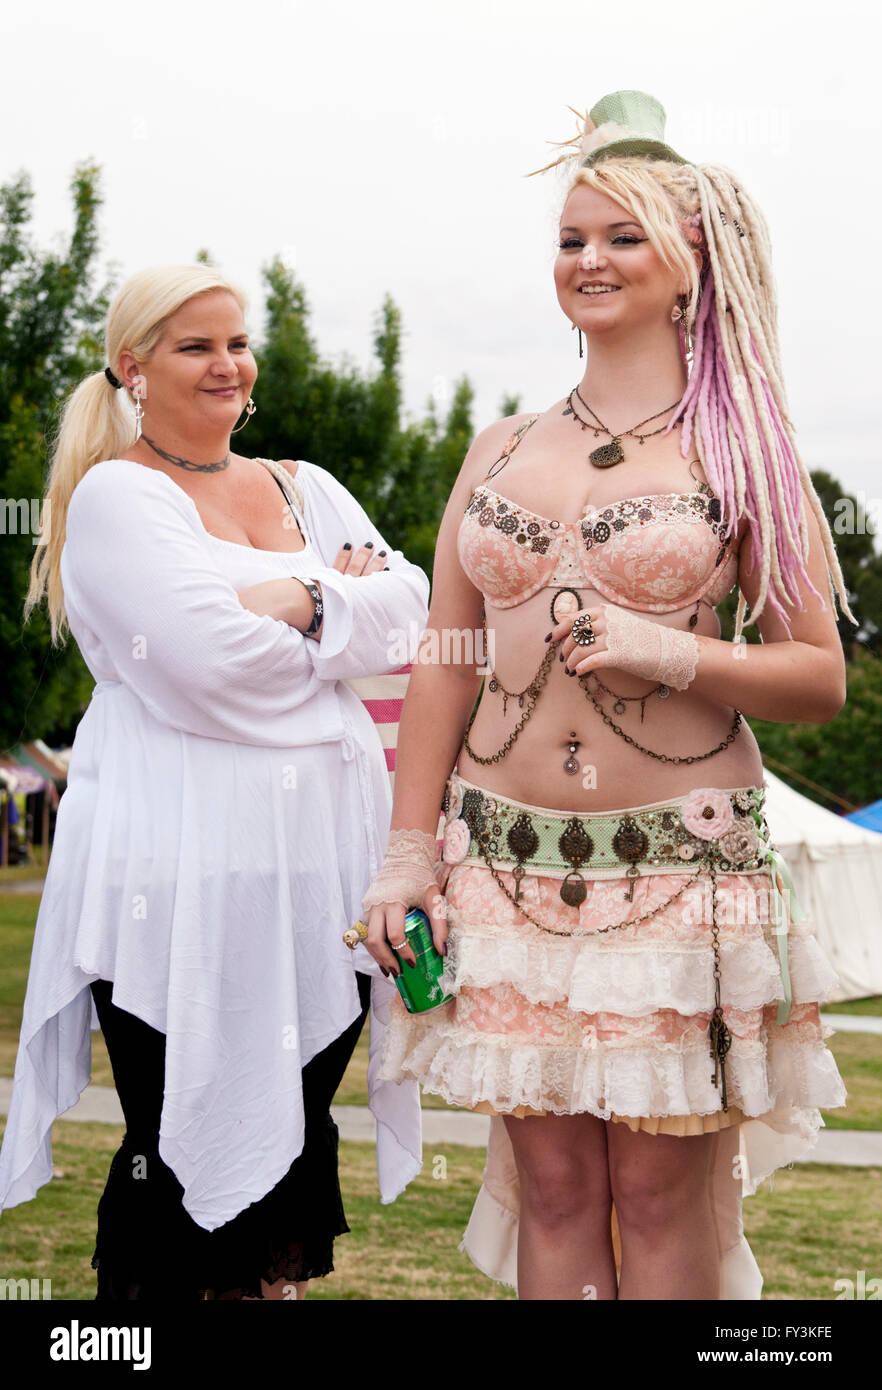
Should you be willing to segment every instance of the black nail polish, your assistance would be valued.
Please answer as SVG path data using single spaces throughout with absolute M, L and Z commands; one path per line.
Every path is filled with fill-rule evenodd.
M 553 633 L 549 633 L 545 638 L 544 640 L 547 644 L 551 639 Z
M 378 551 L 378 555 L 381 557 L 385 556 L 387 553 L 386 549 Z
M 365 548 L 373 548 L 373 542 L 368 540 L 365 544 Z
M 385 566 L 384 567 L 384 571 L 389 571 L 390 567 L 387 565 Z
M 351 550 L 351 543 L 347 542 L 343 545 L 343 550 Z

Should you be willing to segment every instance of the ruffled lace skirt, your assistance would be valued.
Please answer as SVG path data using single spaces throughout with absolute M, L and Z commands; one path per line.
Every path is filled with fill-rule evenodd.
M 589 879 L 587 898 L 578 908 L 561 901 L 559 877 L 523 876 L 520 900 L 529 913 L 561 934 L 556 936 L 530 925 L 498 887 L 488 868 L 471 862 L 454 865 L 445 884 L 450 936 L 442 985 L 455 997 L 429 1013 L 414 1015 L 394 1006 L 380 1074 L 392 1080 L 413 1079 L 451 1105 L 493 1114 L 487 1167 L 462 1247 L 489 1276 L 515 1287 L 519 1190 L 513 1153 L 501 1115 L 590 1113 L 643 1131 L 685 1136 L 716 1132 L 710 1194 L 721 1260 L 721 1299 L 759 1298 L 763 1279 L 743 1235 L 741 1204 L 773 1170 L 809 1153 L 822 1123 L 819 1108 L 843 1107 L 847 1093 L 825 1040 L 834 1031 L 821 1023 L 818 1004 L 836 991 L 837 977 L 804 922 L 788 926 L 792 1002 L 787 1022 L 776 1022 L 783 985 L 768 873 L 718 873 L 716 903 L 723 1013 L 733 1041 L 725 1061 L 728 1110 L 714 1079 L 708 1029 L 715 996 L 709 876 L 646 920 L 603 934 L 590 934 L 605 923 L 641 918 L 683 885 L 678 872 L 641 874 L 628 901 L 628 878 Z M 500 870 L 500 878 L 514 894 L 514 875 Z M 614 1212 L 613 1233 L 617 1264 L 621 1260 Z

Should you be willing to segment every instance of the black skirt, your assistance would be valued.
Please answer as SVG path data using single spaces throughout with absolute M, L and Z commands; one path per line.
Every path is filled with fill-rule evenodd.
M 333 1238 L 348 1231 L 338 1179 L 338 1132 L 329 1108 L 356 1045 L 370 1002 L 370 977 L 357 974 L 361 1014 L 347 1030 L 307 1063 L 302 1072 L 305 1124 L 305 1146 L 281 1181 L 266 1195 L 211 1232 L 197 1225 L 182 1206 L 183 1188 L 157 1152 L 164 1089 L 165 1035 L 112 1003 L 112 982 L 101 980 L 90 985 L 127 1126 L 122 1145 L 113 1158 L 106 1187 L 98 1205 L 97 1239 L 92 1265 L 97 1271 L 97 1300 L 179 1301 L 261 1297 L 261 1279 L 271 1283 L 283 1277 L 292 1283 L 324 1276 L 333 1269 Z

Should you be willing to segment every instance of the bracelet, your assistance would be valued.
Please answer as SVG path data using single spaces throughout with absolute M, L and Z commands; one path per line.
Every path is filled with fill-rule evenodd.
M 304 631 L 303 636 L 310 636 L 317 632 L 323 621 L 323 602 L 321 593 L 314 581 L 307 579 L 300 579 L 311 595 L 314 601 L 315 609 L 313 617 L 309 625 Z M 291 576 L 298 578 L 300 576 Z

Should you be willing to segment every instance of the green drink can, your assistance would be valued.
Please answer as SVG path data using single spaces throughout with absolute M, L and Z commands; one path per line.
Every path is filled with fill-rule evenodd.
M 407 944 L 411 947 L 415 958 L 415 965 L 411 966 L 404 957 L 399 957 L 400 974 L 396 979 L 396 985 L 408 1011 L 412 1013 L 426 1012 L 448 1001 L 452 996 L 443 992 L 440 979 L 444 966 L 444 959 L 434 946 L 429 919 L 421 909 L 413 909 L 405 916 L 405 932 Z

